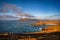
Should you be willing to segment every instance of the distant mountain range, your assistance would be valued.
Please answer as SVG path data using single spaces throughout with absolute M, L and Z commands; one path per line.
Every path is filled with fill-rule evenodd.
M 48 20 L 60 20 L 60 15 L 51 15 L 53 16 L 49 16 L 44 19 Z
M 20 18 L 16 16 L 8 15 L 0 15 L 0 20 L 19 20 L 23 21 L 32 20 L 60 20 L 60 15 L 58 15 L 48 16 L 47 18 L 41 19 L 35 19 L 31 17 L 26 18 L 20 17 Z

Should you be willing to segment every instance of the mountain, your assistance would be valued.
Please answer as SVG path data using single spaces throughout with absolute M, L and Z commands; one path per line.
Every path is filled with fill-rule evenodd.
M 28 18 L 19 18 L 21 19 L 17 20 L 23 23 L 31 25 L 32 24 L 36 23 L 36 22 L 40 20 L 36 19 L 34 19 Z
M 18 20 L 23 21 L 27 21 L 31 20 L 34 21 L 38 21 L 38 19 L 34 19 L 28 18 L 21 18 Z

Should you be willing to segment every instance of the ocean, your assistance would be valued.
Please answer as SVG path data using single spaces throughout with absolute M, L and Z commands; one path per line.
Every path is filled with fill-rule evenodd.
M 24 22 L 16 20 L 0 20 L 0 32 L 4 32 L 13 33 L 11 32 L 16 33 L 22 33 L 35 32 L 40 32 L 41 31 L 43 27 L 42 26 L 38 27 L 30 26 L 30 24 L 35 22 L 37 21 L 26 21 Z

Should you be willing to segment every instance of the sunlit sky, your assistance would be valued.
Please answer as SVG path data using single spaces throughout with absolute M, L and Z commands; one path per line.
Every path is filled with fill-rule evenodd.
M 30 14 L 36 17 L 37 18 L 42 18 L 43 19 L 47 17 L 56 15 L 60 15 L 60 1 L 58 0 L 0 0 L 0 8 L 1 10 L 2 3 L 12 4 L 16 5 L 16 6 L 21 8 L 22 12 L 25 13 Z M 12 13 L 14 12 L 6 12 L 10 15 L 16 15 Z M 0 16 L 2 14 L 4 14 L 0 12 Z

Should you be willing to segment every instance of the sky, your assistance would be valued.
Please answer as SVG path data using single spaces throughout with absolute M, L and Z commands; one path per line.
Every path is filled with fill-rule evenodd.
M 59 15 L 60 17 L 60 0 L 0 0 L 0 15 L 5 15 L 3 14 L 8 15 L 12 15 L 17 17 L 21 17 L 19 16 L 24 17 L 22 16 L 27 17 L 33 17 L 34 18 L 35 17 L 37 19 L 48 19 L 46 18 L 51 19 L 60 19 Z M 2 10 L 3 7 L 4 10 Z M 8 10 L 9 11 L 6 10 L 7 8 Z M 55 15 L 56 15 L 56 16 L 55 17 Z

